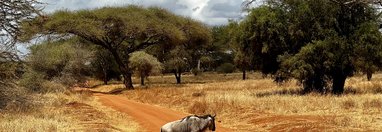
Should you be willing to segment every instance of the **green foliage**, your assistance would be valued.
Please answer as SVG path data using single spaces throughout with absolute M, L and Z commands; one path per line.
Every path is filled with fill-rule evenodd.
M 27 111 L 29 107 L 30 105 L 31 107 L 30 97 L 29 97 L 27 92 L 24 88 L 16 86 L 17 85 L 10 85 L 0 84 L 0 110 L 20 111 Z
M 323 92 L 331 88 L 333 93 L 338 94 L 343 92 L 344 83 L 347 77 L 352 76 L 355 71 L 374 71 L 380 64 L 382 56 L 380 56 L 382 48 L 381 35 L 379 28 L 378 10 L 374 8 L 373 3 L 354 1 L 339 1 L 317 0 L 296 1 L 294 0 L 270 0 L 264 5 L 250 10 L 248 17 L 239 24 L 239 31 L 235 34 L 236 45 L 235 49 L 242 53 L 237 55 L 240 61 L 235 62 L 249 65 L 242 62 L 248 62 L 253 63 L 255 69 L 259 69 L 265 74 L 275 74 L 278 79 L 284 79 L 289 77 L 293 77 L 301 81 L 306 92 L 313 91 L 318 91 Z M 343 4 L 347 2 L 352 4 Z
M 169 59 L 165 62 L 166 69 L 174 70 L 179 71 L 177 70 L 181 71 L 187 69 L 189 65 L 188 65 L 191 58 L 191 57 L 183 46 L 178 46 L 176 47 L 168 53 Z
M 20 63 L 11 61 L 4 60 L 0 60 L 0 84 L 7 85 L 12 85 L 17 77 L 17 73 L 18 69 L 22 68 L 22 65 Z
M 42 85 L 46 80 L 44 79 L 44 75 L 38 72 L 34 71 L 30 69 L 31 70 L 26 71 L 23 75 L 19 83 L 20 85 L 28 89 L 29 91 L 34 92 L 41 92 L 44 91 L 40 89 L 42 89 Z
M 99 48 L 94 48 L 95 52 L 93 55 L 91 62 L 92 73 L 95 78 L 99 79 L 104 81 L 104 84 L 107 84 L 111 79 L 115 79 L 119 80 L 121 79 L 120 76 L 121 74 L 118 68 L 118 66 L 113 57 L 107 50 Z
M 250 10 L 250 13 L 246 19 L 236 26 L 239 30 L 235 32 L 235 36 L 233 46 L 236 52 L 235 59 L 235 63 L 239 68 L 243 70 L 247 70 L 251 69 L 260 70 L 265 74 L 274 74 L 279 67 L 277 61 L 277 56 L 285 51 L 286 47 L 285 41 L 284 34 L 286 30 L 285 24 L 281 21 L 283 14 L 277 10 L 273 10 L 267 6 L 262 6 Z
M 66 86 L 70 86 L 84 81 L 85 77 L 89 75 L 90 68 L 88 64 L 91 56 L 91 52 L 84 47 L 82 47 L 76 39 L 70 39 L 68 40 L 61 40 L 53 42 L 47 42 L 37 45 L 30 47 L 30 53 L 26 60 L 27 62 L 28 69 L 23 76 L 21 81 L 21 85 L 27 88 L 32 91 L 39 92 L 51 91 L 43 88 L 44 83 L 48 81 L 52 81 L 58 83 L 60 83 Z
M 212 71 L 216 70 L 217 67 L 224 63 L 233 63 L 233 58 L 232 49 L 230 44 L 231 42 L 231 36 L 232 38 L 231 29 L 234 31 L 229 25 L 224 25 L 220 26 L 215 26 L 211 28 L 213 36 L 212 43 L 206 49 L 208 53 L 201 58 L 202 68 L 204 68 L 204 70 L 208 70 Z
M 368 79 L 371 79 L 371 74 L 380 69 L 379 67 L 382 66 L 382 53 L 381 51 L 382 47 L 381 42 L 382 44 L 382 37 L 380 32 L 378 29 L 379 25 L 376 23 L 365 23 L 360 26 L 360 27 L 354 34 L 352 37 L 357 44 L 355 45 L 354 49 L 357 54 L 354 62 L 355 66 L 358 70 L 359 71 L 368 74 Z
M 209 28 L 208 28 L 204 25 L 198 22 L 197 22 L 190 19 L 180 25 L 180 27 L 185 34 L 186 38 L 186 41 L 184 42 L 179 43 L 178 45 L 174 46 L 170 49 L 170 55 L 166 55 L 166 60 L 169 60 L 169 63 L 166 63 L 170 70 L 171 69 L 180 69 L 184 70 L 194 68 L 196 68 L 198 62 L 205 52 L 206 47 L 208 47 L 211 41 L 211 34 Z
M 197 66 L 200 59 L 208 54 L 210 50 L 212 37 L 210 29 L 205 25 L 197 21 L 190 18 L 184 19 L 178 19 L 168 20 L 175 24 L 176 22 L 176 27 L 180 29 L 184 33 L 184 37 L 185 37 L 184 41 L 179 41 L 175 44 L 167 43 L 162 43 L 159 45 L 149 47 L 146 51 L 151 54 L 158 58 L 165 66 L 165 71 L 175 73 L 176 77 L 178 81 L 176 82 L 180 83 L 180 77 L 181 73 L 187 71 L 191 71 L 191 69 L 197 69 Z
M 123 58 L 129 58 L 131 53 L 144 49 L 149 46 L 161 44 L 168 45 L 172 45 L 188 43 L 194 45 L 208 43 L 210 36 L 209 32 L 205 32 L 205 28 L 202 24 L 191 19 L 175 15 L 163 9 L 154 7 L 146 8 L 131 5 L 126 7 L 108 7 L 92 10 L 68 11 L 58 11 L 48 16 L 36 18 L 32 21 L 25 21 L 23 25 L 23 30 L 26 34 L 20 37 L 27 41 L 37 34 L 72 34 L 86 40 L 107 50 L 113 55 L 114 59 L 118 65 L 119 69 L 123 76 L 126 88 L 132 89 L 131 73 L 128 60 L 124 60 Z
M 224 74 L 229 73 L 230 73 L 234 72 L 235 68 L 235 66 L 233 64 L 229 63 L 225 63 L 223 64 L 218 67 L 217 68 L 217 72 L 220 73 L 226 73 Z
M 207 54 L 209 55 L 201 56 L 198 63 L 200 63 L 200 68 L 202 68 L 198 70 L 196 67 L 195 72 L 201 72 L 205 70 L 209 70 L 211 69 L 215 59 L 211 56 L 214 54 Z
M 135 72 L 138 77 L 141 77 L 141 79 L 147 78 L 149 75 L 161 73 L 161 72 L 163 68 L 161 63 L 153 56 L 142 51 L 139 51 L 132 53 L 130 59 L 129 57 L 130 64 L 130 68 Z M 144 85 L 144 84 L 145 83 L 141 84 Z M 141 81 L 143 81 L 142 79 Z
M 26 90 L 18 85 L 18 78 L 22 75 L 18 75 L 23 72 L 23 67 L 24 65 L 20 62 L 0 59 L 0 112 L 1 110 L 22 111 L 27 110 L 30 105 L 29 98 L 27 93 Z M 10 106 L 16 106 L 11 108 L 10 107 Z
M 23 32 L 20 32 L 20 25 L 23 20 L 28 20 L 33 19 L 33 17 L 40 13 L 40 9 L 38 9 L 41 3 L 35 0 L 22 0 L 18 1 L 6 0 L 2 0 L 0 3 L 0 12 L 2 12 L 0 16 L 0 24 L 1 22 L 0 31 L 0 110 L 4 110 L 7 107 L 13 105 L 20 109 L 13 109 L 13 111 L 22 110 L 22 106 L 26 106 L 29 101 L 25 90 L 17 85 L 17 80 L 20 76 L 23 71 L 23 66 L 21 63 L 16 46 L 18 37 Z

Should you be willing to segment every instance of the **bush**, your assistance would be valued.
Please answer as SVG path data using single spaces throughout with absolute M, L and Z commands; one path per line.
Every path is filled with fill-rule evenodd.
M 230 73 L 234 72 L 235 68 L 235 66 L 233 64 L 229 63 L 225 63 L 223 64 L 218 67 L 217 68 L 217 72 L 220 73 Z
M 42 82 L 41 89 L 40 91 L 44 93 L 62 93 L 66 91 L 66 89 L 67 91 L 66 86 L 63 85 L 63 84 L 55 82 L 49 81 L 45 81 L 43 84 Z
M 26 71 L 28 72 L 24 73 L 20 81 L 20 86 L 24 87 L 27 91 L 36 93 L 40 93 L 59 92 L 64 92 L 66 89 L 65 85 L 73 84 L 75 81 L 69 77 L 65 77 L 65 76 L 55 78 L 54 81 L 45 80 L 43 75 L 34 71 Z
M 40 92 L 41 90 L 41 86 L 45 80 L 43 79 L 44 75 L 40 73 L 30 70 L 29 70 L 25 73 L 24 73 L 20 81 L 20 86 L 25 87 L 28 91 L 33 92 Z
M 6 85 L 0 84 L 0 110 L 8 110 L 17 112 L 18 111 L 27 111 L 29 108 L 31 103 L 29 98 L 26 90 L 21 87 L 19 87 L 15 85 Z
M 78 77 L 80 76 L 75 77 L 75 76 L 69 73 L 63 73 L 61 76 L 55 77 L 50 81 L 54 82 L 59 83 L 63 85 L 68 87 L 72 86 L 76 84 L 85 82 L 85 78 L 83 77 Z
M 144 85 L 144 78 L 146 78 L 150 75 L 161 73 L 161 72 L 163 69 L 162 63 L 159 62 L 158 59 L 153 56 L 142 51 L 138 51 L 131 54 L 131 56 L 129 59 L 130 63 L 130 67 L 135 73 L 138 77 L 141 77 L 141 85 Z
M 190 70 L 191 73 L 195 75 L 195 76 L 200 75 L 201 72 L 202 74 L 202 71 L 196 68 L 194 68 Z

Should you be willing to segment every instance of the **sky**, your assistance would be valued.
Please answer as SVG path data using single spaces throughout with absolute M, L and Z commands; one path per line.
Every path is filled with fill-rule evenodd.
M 61 9 L 75 10 L 86 9 L 90 9 L 102 7 L 107 6 L 124 6 L 132 4 L 136 5 L 140 5 L 145 7 L 152 6 L 156 6 L 164 8 L 170 10 L 176 14 L 184 16 L 188 16 L 195 19 L 205 23 L 209 25 L 223 25 L 228 23 L 228 19 L 240 19 L 243 15 L 242 8 L 242 4 L 244 0 L 39 0 L 47 4 L 44 11 L 50 13 Z

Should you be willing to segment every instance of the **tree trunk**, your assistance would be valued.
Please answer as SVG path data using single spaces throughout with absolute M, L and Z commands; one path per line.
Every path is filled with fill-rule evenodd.
M 176 78 L 177 84 L 181 84 L 181 77 L 179 76 L 177 77 Z
M 323 79 L 324 78 L 322 74 L 316 74 L 313 76 L 309 77 L 303 81 L 304 93 L 317 92 L 321 93 L 325 93 L 325 88 L 324 90 L 325 84 L 325 83 Z
M 176 78 L 177 84 L 181 84 L 181 74 L 180 70 L 175 70 L 174 73 Z
M 141 78 L 141 85 L 144 86 L 145 85 L 144 82 L 145 77 L 141 75 L 140 80 Z
M 108 81 L 106 75 L 103 80 L 104 84 L 104 85 L 108 85 Z
M 245 80 L 246 80 L 246 70 L 244 70 L 242 71 L 243 75 L 242 73 L 242 79 Z
M 104 85 L 108 85 L 108 79 L 107 72 L 104 68 L 103 71 L 103 75 L 104 73 L 103 78 Z
M 200 66 L 201 68 L 201 63 L 200 59 L 198 60 L 197 69 L 199 71 L 201 71 Z
M 320 93 L 325 93 L 324 84 L 323 80 L 320 78 L 316 78 L 313 85 L 315 90 Z
M 370 81 L 371 81 L 372 77 L 372 72 L 371 71 L 367 71 L 367 80 Z
M 131 80 L 132 74 L 128 72 L 126 73 L 127 72 L 123 72 L 122 74 L 124 81 L 123 80 L 125 87 L 125 88 L 130 90 L 134 89 L 133 85 L 132 84 L 132 78 Z
M 338 76 L 334 76 L 333 79 L 332 93 L 335 94 L 337 94 L 338 95 L 343 93 L 344 91 L 344 86 L 346 78 L 346 76 L 342 75 L 336 75 Z
M 308 93 L 312 92 L 314 88 L 313 87 L 313 83 L 312 79 L 308 78 L 308 79 L 303 80 L 303 85 L 304 91 L 302 92 L 307 93 Z
M 132 74 L 129 68 L 128 69 L 128 64 L 129 62 L 124 63 L 118 53 L 114 50 L 109 49 L 109 50 L 112 54 L 114 58 L 115 59 L 117 64 L 118 64 L 119 68 L 124 80 L 123 82 L 125 86 L 126 89 L 130 90 L 134 89 L 132 81 Z M 129 57 L 128 57 L 124 59 L 129 59 Z

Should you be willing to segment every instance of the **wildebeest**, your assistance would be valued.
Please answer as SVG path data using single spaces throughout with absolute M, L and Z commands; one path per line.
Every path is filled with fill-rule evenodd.
M 188 116 L 179 120 L 168 123 L 161 127 L 161 132 L 203 132 L 207 131 L 207 129 L 214 131 L 215 131 L 216 127 L 215 126 L 215 116 L 217 115 L 212 115 L 214 116 L 207 114 L 209 115 L 197 116 L 199 115 L 194 115 Z

